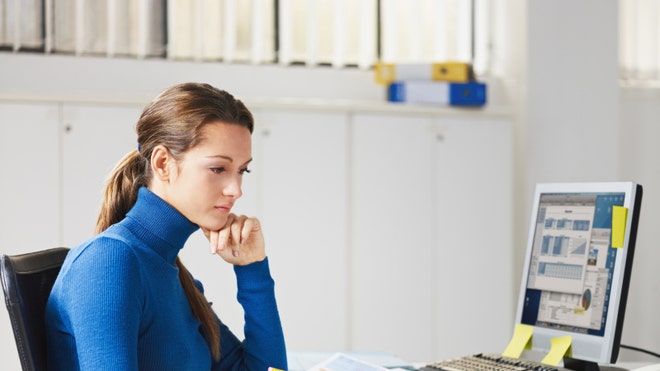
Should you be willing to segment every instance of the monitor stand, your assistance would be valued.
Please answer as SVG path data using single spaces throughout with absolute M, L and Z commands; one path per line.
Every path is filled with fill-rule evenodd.
M 625 369 L 621 368 L 610 365 L 606 365 L 600 366 L 597 363 L 589 361 L 575 359 L 567 357 L 563 357 L 563 367 L 571 370 L 578 371 L 628 371 Z

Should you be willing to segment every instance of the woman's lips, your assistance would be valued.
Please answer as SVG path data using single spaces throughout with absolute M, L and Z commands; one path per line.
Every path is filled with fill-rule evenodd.
M 223 205 L 214 206 L 216 207 L 214 208 L 220 211 L 226 212 L 230 212 L 233 205 L 231 204 L 225 204 Z

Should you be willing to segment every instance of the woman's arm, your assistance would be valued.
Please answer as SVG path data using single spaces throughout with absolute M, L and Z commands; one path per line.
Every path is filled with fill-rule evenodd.
M 262 261 L 243 266 L 234 266 L 237 278 L 238 290 L 238 299 L 244 310 L 245 316 L 245 339 L 241 344 L 225 325 L 221 325 L 221 344 L 222 360 L 212 370 L 267 370 L 268 366 L 286 370 L 287 363 L 285 342 L 274 292 L 274 282 L 271 277 L 267 258 Z
M 224 227 L 218 231 L 203 230 L 210 242 L 211 252 L 217 254 L 227 262 L 233 264 L 238 286 L 238 299 L 244 310 L 245 324 L 244 329 L 245 339 L 241 344 L 225 326 L 221 324 L 221 361 L 214 370 L 265 370 L 269 367 L 287 369 L 285 342 L 274 293 L 274 282 L 270 274 L 261 225 L 257 218 L 230 214 Z

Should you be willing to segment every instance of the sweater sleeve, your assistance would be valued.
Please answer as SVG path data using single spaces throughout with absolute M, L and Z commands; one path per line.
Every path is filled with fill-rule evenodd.
M 137 258 L 122 242 L 111 239 L 102 238 L 96 240 L 77 255 L 63 276 L 61 288 L 61 300 L 54 299 L 55 310 L 60 311 L 61 317 L 68 321 L 68 326 L 75 336 L 75 354 L 68 354 L 69 362 L 74 362 L 76 357 L 80 370 L 102 370 L 113 364 L 113 370 L 138 370 L 137 348 L 139 321 L 139 315 L 141 311 L 140 278 Z M 57 362 L 61 365 L 68 362 Z
M 221 345 L 222 357 L 219 363 L 214 365 L 213 370 L 266 370 L 270 367 L 287 370 L 287 363 L 285 342 L 274 292 L 274 282 L 270 274 L 268 259 L 245 266 L 234 266 L 235 273 L 237 277 L 238 291 L 237 297 L 244 310 L 245 322 L 244 329 L 245 339 L 241 343 L 225 325 L 221 324 Z

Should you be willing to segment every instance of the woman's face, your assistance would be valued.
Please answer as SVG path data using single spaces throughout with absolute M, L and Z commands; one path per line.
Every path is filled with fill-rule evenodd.
M 196 146 L 188 150 L 176 164 L 175 175 L 170 179 L 166 199 L 175 208 L 191 221 L 203 228 L 211 230 L 218 230 L 224 226 L 235 201 L 242 195 L 242 177 L 248 170 L 248 166 L 252 159 L 251 150 L 251 135 L 247 128 L 239 125 L 220 122 L 215 122 L 205 125 L 202 129 L 202 141 Z

